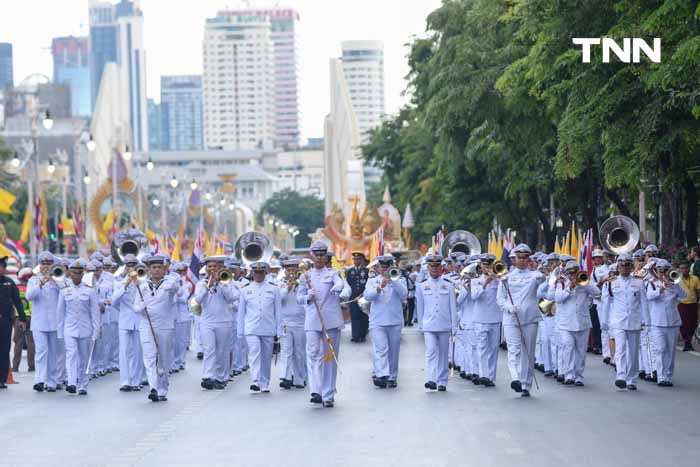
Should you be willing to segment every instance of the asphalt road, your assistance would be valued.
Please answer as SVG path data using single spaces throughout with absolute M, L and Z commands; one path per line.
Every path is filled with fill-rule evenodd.
M 225 391 L 204 391 L 199 388 L 201 362 L 190 356 L 187 371 L 173 376 L 169 402 L 154 404 L 146 400 L 146 392 L 119 393 L 116 373 L 90 383 L 88 397 L 69 396 L 65 392 L 37 393 L 32 390 L 33 374 L 17 373 L 18 384 L 0 393 L 0 429 L 3 434 L 1 465 L 16 466 L 340 466 L 597 466 L 650 466 L 695 465 L 700 451 L 700 354 L 678 352 L 675 387 L 667 390 L 641 381 L 638 392 L 618 391 L 613 386 L 613 369 L 589 353 L 585 388 L 564 387 L 538 373 L 541 389 L 533 391 L 533 398 L 522 399 L 510 389 L 504 351 L 500 356 L 496 389 L 477 387 L 455 375 L 445 393 L 427 392 L 423 387 L 423 337 L 412 328 L 406 328 L 402 340 L 401 365 L 398 389 L 374 389 L 370 377 L 370 344 L 350 344 L 348 328 L 344 331 L 340 352 L 341 372 L 335 409 L 325 409 L 309 403 L 308 390 L 283 390 L 275 386 L 270 394 L 250 394 L 248 373 L 236 379 Z

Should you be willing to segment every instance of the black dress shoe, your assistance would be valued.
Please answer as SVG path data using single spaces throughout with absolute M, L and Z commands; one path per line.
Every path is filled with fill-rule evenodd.
M 462 379 L 470 380 L 471 379 L 471 375 L 466 373 L 467 372 L 461 371 L 459 375 Z
M 44 383 L 36 383 L 35 385 L 34 383 L 33 389 L 38 392 L 43 392 L 44 390 Z
M 260 387 L 257 385 L 256 384 L 252 384 L 251 386 L 250 384 L 250 390 L 254 392 L 258 392 L 260 391 Z
M 141 390 L 142 389 L 141 386 L 132 386 L 131 385 L 130 390 L 136 392 Z
M 515 390 L 514 391 L 519 393 L 522 392 L 522 385 L 520 381 L 518 380 L 513 380 L 510 385 L 511 389 Z
M 168 400 L 166 396 L 159 396 L 158 399 L 159 402 L 166 401 Z
M 396 388 L 397 386 L 397 382 L 393 380 L 389 380 L 387 383 L 387 388 Z
M 52 393 L 56 392 L 56 388 L 54 387 L 48 387 L 47 386 L 46 391 Z
M 471 380 L 474 385 L 479 385 L 481 384 L 481 380 L 479 376 L 475 374 L 470 375 L 472 376 Z
M 120 388 L 119 390 L 123 392 L 131 392 L 132 388 L 130 386 L 126 385 L 121 387 Z
M 203 360 L 203 352 L 198 352 L 196 356 L 197 359 L 202 360 Z
M 561 375 L 557 377 L 557 382 L 561 384 L 563 384 L 565 381 L 565 377 L 562 375 Z
M 437 390 L 440 392 L 445 392 L 446 390 L 446 386 L 440 385 L 437 388 Z
M 306 383 L 302 384 L 304 385 L 294 385 L 295 388 L 300 389 L 304 389 L 306 387 Z
M 686 342 L 682 350 L 684 352 L 691 351 L 695 350 L 690 342 Z
M 153 402 L 158 402 L 159 400 L 159 398 L 156 389 L 151 389 L 151 390 L 147 398 Z
M 211 390 L 214 389 L 214 382 L 210 379 L 206 378 L 201 381 L 201 387 L 207 390 Z
M 291 389 L 292 385 L 292 381 L 286 379 L 282 379 L 279 384 L 280 387 L 287 390 Z
M 424 386 L 426 389 L 435 390 L 437 389 L 437 385 L 436 383 L 432 381 L 429 381 L 425 383 Z
M 334 400 L 332 399 L 324 401 L 323 402 L 323 407 L 328 408 L 333 408 L 334 406 Z
M 530 393 L 529 390 L 527 390 L 523 389 L 521 395 L 521 397 L 530 397 Z
M 225 389 L 225 385 L 223 382 L 215 380 L 213 384 L 213 388 L 216 390 L 221 390 Z
M 638 375 L 639 379 L 641 380 L 645 380 L 647 375 L 645 371 L 640 371 Z
M 78 395 L 86 395 L 88 394 L 86 390 L 85 389 L 81 389 L 80 391 L 79 389 Z
M 236 376 L 237 376 L 241 375 L 241 371 L 239 370 L 234 370 L 233 373 L 234 378 Z
M 64 385 L 60 384 L 59 383 L 56 387 L 57 390 L 62 390 L 64 389 Z
M 575 384 L 575 386 L 579 387 L 583 387 L 584 385 L 585 384 L 581 381 L 576 381 Z
M 76 386 L 72 385 L 68 385 L 66 388 L 66 391 L 71 394 L 75 394 L 77 390 Z
M 636 391 L 637 389 L 636 385 L 632 384 L 628 384 L 630 385 L 627 385 L 627 389 L 631 391 Z
M 486 387 L 495 387 L 495 383 L 489 379 L 488 378 L 484 378 L 485 381 L 481 384 Z
M 602 354 L 602 350 L 601 349 L 596 347 L 596 348 L 593 349 L 594 356 L 595 355 L 600 355 Z
M 546 377 L 550 377 L 554 376 L 554 372 L 550 370 L 550 371 L 545 372 L 544 375 Z
M 575 384 L 574 380 L 568 379 L 562 384 L 569 386 L 573 385 Z
M 310 403 L 318 404 L 322 403 L 322 399 L 320 394 L 316 393 L 311 393 L 311 396 Z
M 611 362 L 611 358 L 609 357 L 605 357 L 603 360 L 604 363 L 609 365 Z
M 623 380 L 616 380 L 615 383 L 614 383 L 617 388 L 621 389 L 625 389 L 627 386 L 626 382 Z
M 0 382 L 0 389 L 7 389 L 7 384 L 3 382 Z

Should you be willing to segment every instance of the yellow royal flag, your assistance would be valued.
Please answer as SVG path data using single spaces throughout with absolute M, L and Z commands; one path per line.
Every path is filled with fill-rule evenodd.
M 331 260 L 331 264 L 332 268 L 338 271 L 341 277 L 345 277 L 345 274 L 343 269 L 340 263 L 337 259 L 335 255 L 334 255 Z
M 66 217 L 62 216 L 61 221 L 63 227 L 63 231 L 64 235 L 76 235 L 74 224 L 73 220 Z
M 22 231 L 21 229 L 20 240 L 24 243 L 28 243 L 30 234 L 32 222 L 31 221 L 31 216 L 30 209 L 27 207 L 24 217 L 22 225 Z
M 42 190 L 40 197 L 40 204 L 42 216 L 43 223 L 42 224 L 42 234 L 44 237 L 48 237 L 48 219 L 47 212 L 48 214 L 47 207 L 44 193 Z
M 572 223 L 571 238 L 571 243 L 570 247 L 571 251 L 570 255 L 574 257 L 574 258 L 578 258 L 578 240 L 576 231 Z
M 13 204 L 16 200 L 16 196 L 9 192 L 1 188 L 0 189 L 0 213 L 7 214 L 11 214 L 12 210 L 11 208 Z

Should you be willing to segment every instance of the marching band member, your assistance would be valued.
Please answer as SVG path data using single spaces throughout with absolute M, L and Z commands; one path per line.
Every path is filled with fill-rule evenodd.
M 82 279 L 86 264 L 84 260 L 78 259 L 71 263 L 69 268 L 70 282 L 68 286 L 61 289 L 57 307 L 58 332 L 58 339 L 65 339 L 66 353 L 66 364 L 68 376 L 68 385 L 66 389 L 68 393 L 75 394 L 77 389 L 79 395 L 87 395 L 87 388 L 89 380 L 86 373 L 89 365 L 90 354 L 94 352 L 95 342 L 98 336 L 99 328 L 99 317 L 100 313 L 97 294 L 95 290 L 82 283 Z
M 105 355 L 106 359 L 105 363 L 107 372 L 115 372 L 119 370 L 118 326 L 118 317 L 116 308 L 111 303 L 112 297 L 106 311 L 109 315 L 107 322 L 103 322 L 103 333 L 106 338 L 106 351 Z M 109 292 L 110 298 L 113 294 L 114 282 L 114 273 L 119 266 L 109 257 L 105 257 L 103 264 L 103 271 L 102 275 L 104 281 L 109 282 L 110 291 Z
M 132 254 L 126 254 L 124 258 L 125 267 L 123 276 L 115 278 L 112 304 L 118 315 L 119 337 L 119 364 L 120 392 L 140 391 L 142 382 L 146 379 L 139 331 L 141 316 L 135 310 L 135 304 L 139 298 L 136 289 L 138 285 L 136 279 L 129 275 L 138 266 L 138 259 Z
M 178 372 L 185 369 L 187 349 L 190 343 L 192 314 L 189 309 L 188 302 L 192 294 L 193 290 L 192 284 L 187 281 L 187 264 L 176 262 L 171 266 L 172 270 L 180 276 L 179 281 L 180 289 L 176 297 L 178 312 L 175 325 L 175 336 L 174 355 L 172 367 L 172 372 Z
M 228 382 L 233 381 L 235 374 L 235 370 L 236 348 L 238 340 L 237 324 L 238 318 L 238 307 L 239 303 L 236 300 L 228 303 L 229 310 L 232 314 L 233 318 L 230 324 L 231 325 L 229 337 L 229 341 L 226 347 L 226 355 L 225 359 L 226 369 L 225 373 L 228 377 Z M 224 268 L 230 272 L 232 276 L 231 286 L 240 292 L 239 283 L 235 280 L 236 276 L 236 270 L 239 270 L 240 265 L 240 261 L 235 258 L 227 257 L 224 263 Z
M 339 301 L 349 298 L 349 289 L 336 270 L 326 268 L 326 257 L 327 245 L 319 240 L 311 244 L 310 251 L 314 267 L 302 276 L 297 292 L 297 303 L 304 305 L 306 310 L 305 321 L 307 363 L 311 396 L 310 402 L 317 404 L 322 403 L 324 407 L 333 407 L 336 390 L 337 365 L 340 343 L 340 332 L 345 324 Z M 327 354 L 333 358 L 326 359 Z M 332 346 L 332 352 L 328 340 Z
M 480 384 L 486 387 L 494 387 L 496 375 L 501 324 L 503 313 L 499 308 L 496 299 L 499 284 L 499 280 L 493 273 L 492 266 L 496 259 L 495 255 L 489 253 L 481 255 L 482 274 L 471 281 L 471 295 L 474 305 L 474 327 L 476 335 L 477 345 L 478 374 L 480 378 Z
M 63 381 L 62 377 L 61 364 L 65 367 L 65 359 L 59 358 L 61 354 L 60 347 L 64 346 L 63 340 L 58 341 L 58 332 L 57 307 L 59 296 L 60 285 L 50 277 L 50 271 L 55 262 L 52 253 L 45 251 L 38 254 L 39 268 L 39 274 L 30 278 L 27 285 L 26 298 L 32 302 L 32 315 L 31 330 L 35 343 L 35 379 L 34 390 L 41 392 L 45 389 L 49 392 L 54 392 L 60 387 Z
M 579 265 L 574 261 L 568 261 L 564 267 L 564 271 L 567 278 L 563 282 L 556 282 L 555 287 L 554 300 L 557 304 L 558 328 L 562 343 L 561 348 L 563 355 L 564 368 L 560 369 L 560 373 L 565 377 L 565 385 L 584 386 L 583 375 L 585 365 L 585 357 L 588 338 L 591 326 L 590 311 L 590 303 L 593 297 L 600 297 L 600 291 L 594 283 L 582 284 L 578 282 L 577 275 L 580 270 Z
M 459 258 L 456 264 L 455 271 L 457 278 L 455 282 L 455 286 L 459 291 L 456 301 L 458 320 L 458 338 L 461 342 L 461 359 L 457 361 L 458 365 L 461 369 L 460 376 L 471 381 L 476 385 L 481 383 L 478 365 L 476 336 L 474 322 L 474 302 L 472 296 L 472 289 L 471 280 L 466 280 L 463 285 L 460 275 L 462 268 L 461 260 Z M 479 262 L 479 255 L 474 255 L 468 258 L 464 257 L 469 262 Z
M 681 322 L 677 304 L 686 296 L 686 291 L 677 283 L 673 283 L 666 277 L 671 268 L 671 264 L 663 259 L 656 259 L 656 277 L 649 281 L 647 286 L 646 295 L 649 302 L 650 332 L 651 341 L 656 352 L 656 372 L 658 380 L 658 386 L 665 387 L 673 386 L 671 381 L 674 367 L 676 348 Z
M 232 375 L 237 376 L 249 369 L 248 360 L 248 351 L 247 344 L 245 339 L 238 339 L 237 334 L 236 336 L 233 353 L 233 368 Z M 234 278 L 239 290 L 240 290 L 251 282 L 246 276 L 246 268 L 236 259 L 234 265 Z M 234 306 L 234 314 L 237 327 L 238 305 Z
M 615 341 L 610 331 L 609 322 L 610 318 L 608 314 L 609 310 L 605 303 L 610 296 L 611 288 L 610 282 L 618 276 L 617 263 L 611 265 L 603 264 L 607 271 L 607 278 L 603 281 L 601 291 L 601 296 L 600 300 L 601 306 L 598 311 L 601 327 L 601 334 L 604 341 L 604 353 L 605 351 L 605 345 L 607 341 L 607 350 L 609 358 L 604 358 L 603 362 L 615 367 Z M 608 294 L 604 293 L 606 288 L 608 290 Z
M 610 351 L 608 339 L 608 332 L 602 330 L 600 314 L 602 310 L 602 290 L 604 283 L 608 276 L 608 266 L 604 264 L 604 254 L 602 250 L 598 249 L 594 249 L 592 253 L 593 269 L 591 272 L 591 280 L 601 291 L 601 297 L 594 298 L 591 308 L 591 316 L 593 327 L 593 332 L 594 352 L 599 349 L 603 356 L 604 362 L 610 363 Z
M 515 268 L 502 279 L 497 294 L 497 302 L 504 313 L 503 321 L 508 353 L 508 363 L 511 376 L 511 388 L 523 397 L 529 397 L 533 378 L 534 360 L 534 353 L 536 342 L 537 322 L 542 319 L 537 302 L 537 286 L 547 278 L 539 272 L 528 269 L 531 250 L 527 244 L 519 244 L 512 250 L 515 255 Z
M 174 338 L 174 327 L 177 311 L 175 304 L 175 297 L 179 290 L 179 285 L 177 281 L 170 278 L 165 279 L 165 256 L 158 253 L 143 258 L 149 272 L 149 279 L 138 286 L 135 301 L 135 310 L 142 315 L 139 331 L 143 352 L 143 358 L 150 390 L 147 398 L 153 402 L 167 401 L 169 382 L 168 370 L 171 365 L 172 349 Z
M 542 361 L 540 369 L 543 370 L 546 377 L 551 377 L 557 374 L 557 360 L 558 332 L 556 328 L 555 316 L 552 314 L 543 314 L 543 317 L 538 328 L 538 335 L 542 332 L 542 340 L 540 357 Z M 554 268 L 559 265 L 559 256 L 555 253 L 543 256 L 543 263 L 541 271 L 549 278 Z M 543 282 L 538 286 L 537 293 L 537 299 L 540 301 L 546 300 L 554 303 L 554 289 L 550 287 L 549 280 Z M 552 306 L 553 311 L 555 306 Z
M 276 284 L 266 276 L 269 265 L 263 261 L 251 263 L 251 268 L 253 272 L 253 281 L 241 289 L 238 311 L 238 338 L 245 338 L 248 347 L 251 367 L 251 383 L 250 390 L 256 392 L 269 393 L 270 376 L 272 359 L 273 344 L 277 337 L 277 331 L 280 327 L 281 309 L 281 300 L 280 291 Z
M 424 333 L 426 362 L 425 369 L 426 377 L 425 388 L 431 390 L 446 391 L 449 376 L 448 365 L 450 341 L 456 334 L 458 328 L 455 290 L 451 282 L 441 276 L 442 256 L 437 253 L 426 257 L 429 277 L 416 285 L 416 306 L 419 328 Z
M 223 390 L 229 378 L 228 369 L 228 351 L 230 343 L 231 322 L 234 318 L 228 303 L 238 301 L 239 290 L 229 284 L 219 284 L 219 275 L 224 269 L 225 256 L 211 256 L 204 259 L 207 276 L 199 281 L 195 287 L 194 298 L 201 305 L 200 328 L 200 333 L 204 355 L 201 387 L 208 390 L 214 389 Z
M 639 363 L 640 372 L 638 377 L 642 380 L 652 381 L 656 382 L 656 376 L 654 372 L 654 368 L 653 349 L 649 334 L 650 323 L 643 321 L 640 336 Z M 642 269 L 646 264 L 648 260 L 644 250 L 638 249 L 631 255 L 634 262 L 633 271 L 633 275 L 640 277 L 644 283 L 646 289 L 649 280 L 651 279 L 649 275 L 642 277 Z M 654 261 L 650 256 L 649 261 Z
M 86 271 L 93 272 L 93 278 L 92 283 L 98 298 L 98 305 L 100 312 L 100 324 L 98 334 L 93 353 L 91 373 L 93 378 L 99 376 L 104 376 L 112 371 L 108 366 L 109 360 L 110 345 L 109 338 L 109 327 L 111 323 L 111 302 L 113 287 L 112 275 L 108 272 L 105 273 L 103 265 L 100 261 L 94 260 L 88 263 Z
M 371 312 L 369 316 L 369 327 L 372 338 L 372 354 L 374 362 L 374 385 L 381 388 L 396 388 L 397 384 L 401 331 L 404 320 L 403 313 L 403 302 L 407 299 L 408 291 L 402 276 L 393 281 L 388 275 L 389 268 L 393 265 L 393 256 L 385 255 L 377 258 L 378 263 L 377 268 L 378 275 L 368 280 L 367 284 L 363 293 L 364 298 L 372 303 Z
M 307 379 L 306 356 L 306 336 L 304 330 L 305 308 L 297 302 L 298 270 L 299 258 L 291 257 L 282 261 L 285 276 L 280 282 L 281 313 L 280 328 L 278 332 L 280 339 L 280 352 L 281 356 L 280 371 L 280 388 L 289 389 L 293 386 L 297 388 L 305 388 Z
M 640 333 L 643 322 L 648 322 L 648 308 L 644 284 L 642 280 L 631 276 L 632 266 L 632 258 L 627 252 L 619 255 L 617 264 L 619 276 L 603 289 L 605 315 L 609 317 L 608 325 L 615 342 L 615 351 L 616 375 L 615 386 L 621 389 L 636 390 L 636 382 L 638 377 L 640 341 Z

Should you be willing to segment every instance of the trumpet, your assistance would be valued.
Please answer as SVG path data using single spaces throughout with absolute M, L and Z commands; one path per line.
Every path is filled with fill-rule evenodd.
M 671 269 L 664 274 L 664 279 L 669 282 L 673 284 L 680 284 L 682 280 L 682 273 L 677 269 Z
M 233 275 L 230 270 L 225 269 L 221 271 L 220 271 L 218 275 L 218 283 L 222 284 L 223 285 L 227 285 L 231 283 L 233 279 Z
M 507 264 L 503 261 L 502 260 L 498 260 L 493 263 L 492 270 L 496 277 L 500 278 L 504 276 L 508 273 L 508 268 Z
M 390 280 L 393 281 L 401 280 L 402 276 L 401 270 L 397 267 L 392 267 L 387 271 L 387 275 Z
M 53 266 L 50 272 L 51 279 L 58 282 L 64 279 L 66 274 L 66 269 L 61 265 L 56 265 L 54 266 Z
M 129 278 L 132 280 L 136 280 L 141 281 L 146 280 L 146 279 L 148 275 L 148 271 L 146 267 L 141 265 L 138 265 L 134 270 L 129 273 Z
M 584 286 L 588 285 L 590 281 L 590 277 L 588 273 L 586 271 L 580 270 L 579 271 L 575 273 L 573 280 L 575 281 L 577 285 Z

